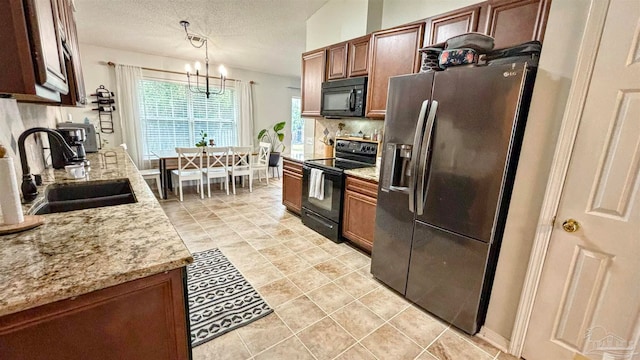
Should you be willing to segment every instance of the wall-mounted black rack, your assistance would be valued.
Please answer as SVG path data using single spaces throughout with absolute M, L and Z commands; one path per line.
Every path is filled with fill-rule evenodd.
M 112 105 L 116 102 L 114 98 L 115 94 L 107 89 L 101 84 L 96 90 L 94 94 L 90 95 L 96 98 L 92 103 L 97 105 L 98 107 L 91 109 L 98 112 L 100 131 L 103 133 L 109 133 L 109 134 L 114 132 L 113 123 L 113 113 L 116 109 L 114 105 Z

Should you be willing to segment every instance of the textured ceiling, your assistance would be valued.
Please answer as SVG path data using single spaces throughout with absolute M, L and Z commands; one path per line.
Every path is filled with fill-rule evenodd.
M 328 0 L 209 0 L 203 1 L 177 0 L 75 0 L 79 42 L 113 48 L 196 61 L 204 59 L 204 50 L 192 48 L 185 38 L 184 30 L 179 24 L 179 20 L 188 20 L 191 24 L 189 31 L 204 35 L 209 38 L 209 59 L 213 65 L 220 63 L 230 67 L 283 75 L 300 76 L 300 55 L 305 49 L 306 20 L 317 10 L 325 4 Z

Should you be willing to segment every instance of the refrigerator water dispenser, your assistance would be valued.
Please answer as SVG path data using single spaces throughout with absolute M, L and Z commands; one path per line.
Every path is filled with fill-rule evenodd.
M 388 143 L 386 149 L 383 168 L 384 170 L 382 177 L 382 189 L 385 191 L 393 190 L 395 191 L 408 192 L 410 181 L 412 175 L 411 162 L 412 145 Z

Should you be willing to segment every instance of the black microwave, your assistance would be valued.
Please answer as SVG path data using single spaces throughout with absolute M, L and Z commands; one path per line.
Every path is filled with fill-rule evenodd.
M 365 113 L 366 93 L 368 77 L 358 77 L 349 79 L 326 82 L 322 83 L 321 115 L 329 117 L 364 117 Z

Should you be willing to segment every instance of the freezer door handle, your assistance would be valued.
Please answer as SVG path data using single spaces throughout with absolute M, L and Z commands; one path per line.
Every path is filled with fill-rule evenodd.
M 419 156 L 417 178 L 417 184 L 418 182 L 416 200 L 417 204 L 416 215 L 422 215 L 424 211 L 424 207 L 426 199 L 426 188 L 427 176 L 426 171 L 430 164 L 427 164 L 429 157 L 433 133 L 433 129 L 435 124 L 435 119 L 438 107 L 438 101 L 433 100 L 430 108 L 425 131 L 426 138 L 423 142 L 420 150 L 419 151 Z
M 418 164 L 417 158 L 418 158 L 420 146 L 420 142 L 422 138 L 424 127 L 424 123 L 427 111 L 429 100 L 424 100 L 421 107 L 417 122 L 412 150 L 410 166 L 410 170 L 412 174 L 410 182 L 409 197 L 409 211 L 415 212 L 416 186 L 416 176 L 415 176 Z

